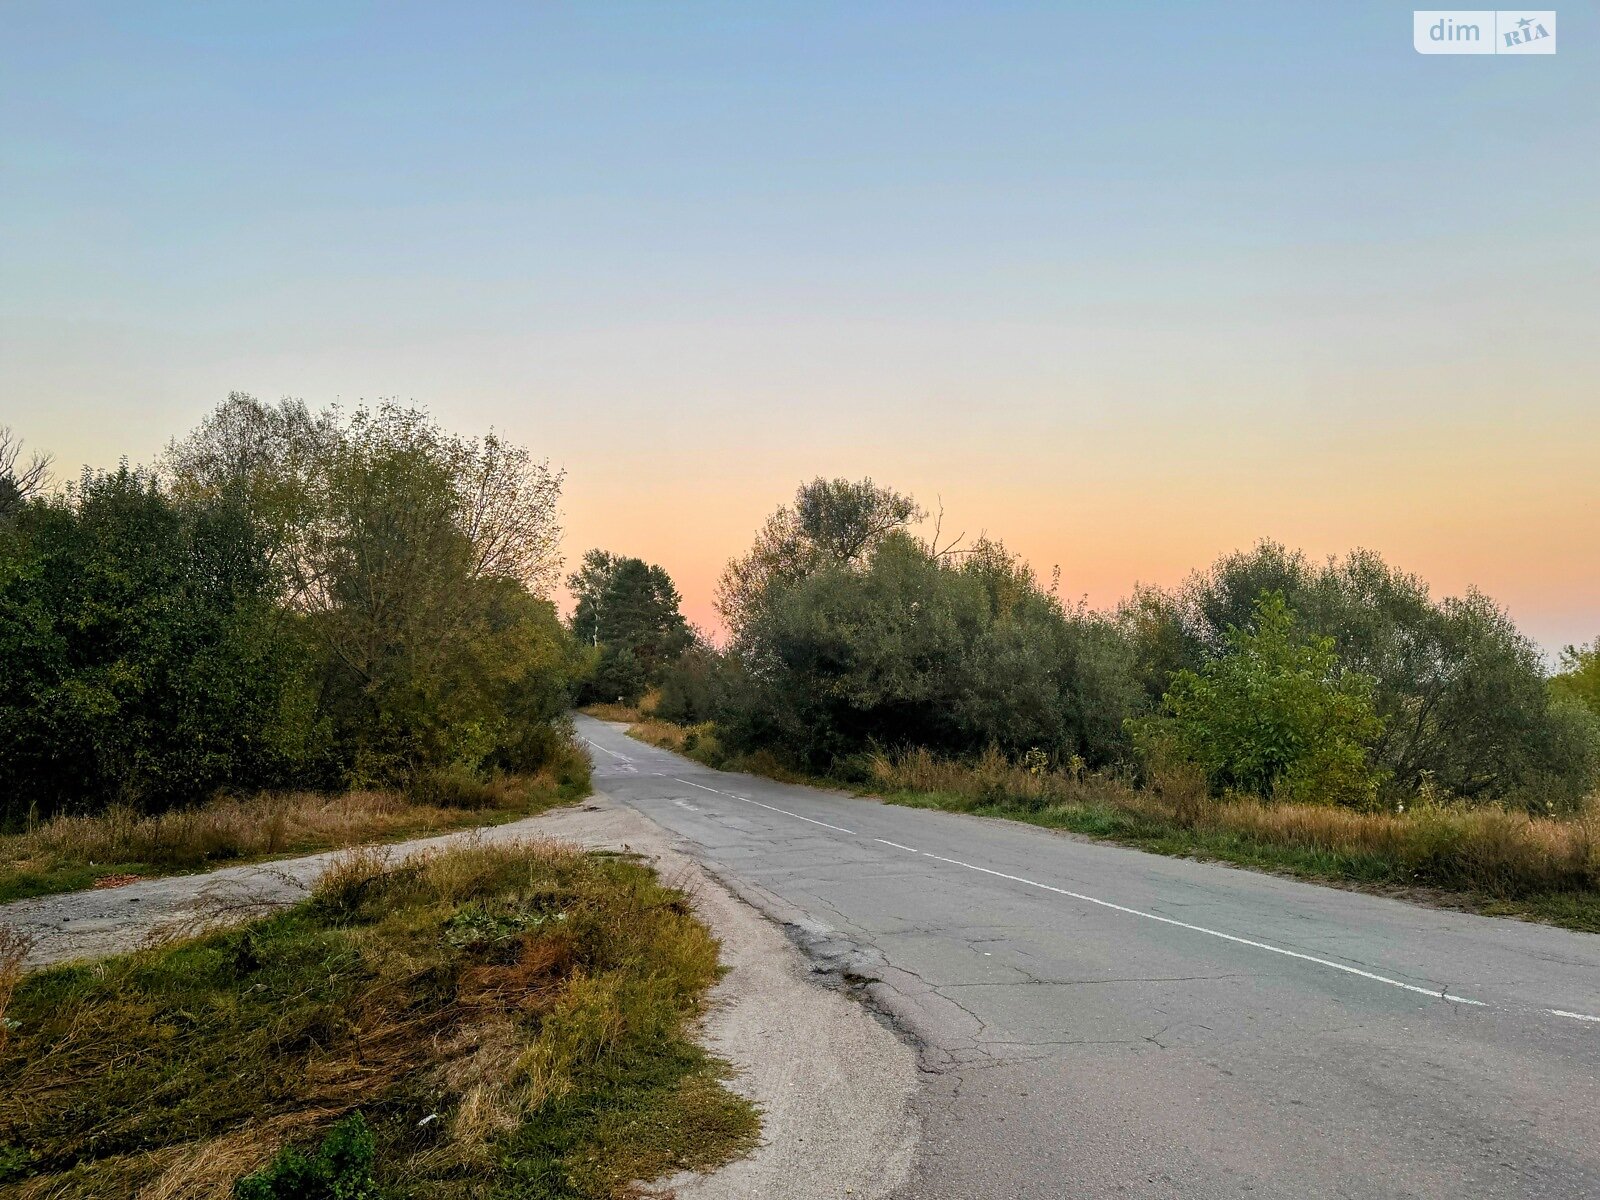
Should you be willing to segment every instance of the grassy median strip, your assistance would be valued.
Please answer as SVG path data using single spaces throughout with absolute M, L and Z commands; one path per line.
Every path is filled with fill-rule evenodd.
M 639 740 L 693 757 L 709 766 L 870 794 L 891 803 L 1024 821 L 1168 855 L 1205 858 L 1322 882 L 1411 890 L 1414 898 L 1451 903 L 1485 914 L 1523 917 L 1590 932 L 1600 932 L 1600 812 L 1594 800 L 1586 811 L 1570 817 L 1539 817 L 1495 807 L 1421 803 L 1404 812 L 1364 812 L 1336 806 L 1209 797 L 1200 781 L 1175 776 L 1139 789 L 1119 779 L 1088 773 L 1034 770 L 991 753 L 972 763 L 942 759 L 924 750 L 865 755 L 859 764 L 864 778 L 802 778 L 766 754 L 729 756 L 719 747 L 714 724 L 687 727 L 642 717 L 628 731 Z
M 618 1198 L 677 1168 L 710 1168 L 752 1147 L 759 1127 L 753 1107 L 724 1088 L 725 1067 L 690 1040 L 708 988 L 719 975 L 718 945 L 678 893 L 635 862 L 539 843 L 503 846 L 477 844 L 393 862 L 377 850 L 353 850 L 330 871 L 307 901 L 265 921 L 102 962 L 24 976 L 0 1020 L 0 1190 L 17 1197 L 114 1198 L 361 1196 L 365 1200 L 421 1197 Z
M 146 816 L 123 808 L 95 815 L 55 817 L 18 833 L 0 835 L 0 902 L 103 886 L 136 877 L 167 875 L 369 843 L 399 840 L 516 820 L 583 797 L 589 792 L 588 761 L 577 752 L 538 773 L 480 781 L 438 777 L 409 790 L 359 790 L 342 793 L 283 792 L 217 800 L 204 805 Z

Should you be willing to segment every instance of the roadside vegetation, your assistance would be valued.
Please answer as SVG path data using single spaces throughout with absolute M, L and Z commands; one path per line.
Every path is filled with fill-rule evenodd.
M 609 709 L 612 718 L 635 718 L 634 735 L 717 766 L 868 791 L 894 801 L 1014 818 L 1177 854 L 1194 854 L 1331 881 L 1448 891 L 1462 904 L 1600 931 L 1600 644 L 1568 648 L 1555 674 L 1503 610 L 1478 592 L 1437 600 L 1423 582 L 1364 550 L 1320 564 L 1272 542 L 1224 558 L 1172 590 L 1140 589 L 1112 613 L 1062 601 L 1058 570 L 1047 585 L 994 538 L 946 542 L 914 532 L 924 513 L 911 499 L 870 482 L 814 480 L 770 518 L 749 553 L 731 563 L 718 590 L 729 646 L 692 643 L 656 675 L 649 702 Z
M 338 793 L 266 792 L 149 814 L 122 807 L 91 815 L 58 815 L 15 834 L 0 835 L 0 903 L 34 896 L 115 885 L 139 878 L 182 873 L 359 845 L 402 840 L 517 820 L 584 797 L 590 792 L 588 759 L 574 747 L 534 774 L 474 779 L 445 777 L 409 791 L 363 790 Z
M 236 393 L 149 469 L 124 465 L 51 490 L 48 462 L 24 456 L 20 440 L 0 430 L 0 897 L 83 885 L 108 875 L 178 869 L 501 819 L 582 787 L 581 768 L 566 713 L 586 662 L 546 594 L 560 575 L 558 503 L 563 476 L 495 435 L 463 439 L 400 404 L 315 412 L 295 400 L 272 405 Z
M 692 915 L 686 898 L 631 861 L 542 844 L 470 846 L 394 862 L 371 850 L 347 854 L 302 904 L 268 919 L 98 963 L 8 977 L 0 944 L 0 1183 L 11 1196 L 73 1199 L 234 1195 L 242 1200 L 433 1197 L 613 1200 L 637 1194 L 634 1186 L 680 1169 L 708 1169 L 752 1148 L 759 1127 L 755 1111 L 722 1084 L 727 1069 L 690 1040 L 718 970 L 718 944 Z

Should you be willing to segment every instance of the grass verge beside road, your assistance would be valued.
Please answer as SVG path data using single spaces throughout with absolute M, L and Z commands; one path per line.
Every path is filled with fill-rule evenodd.
M 226 1195 L 242 1177 L 249 1196 L 287 1197 L 318 1171 L 337 1173 L 345 1194 L 377 1200 L 405 1197 L 612 1200 L 637 1194 L 633 1184 L 682 1168 L 707 1169 L 753 1147 L 759 1124 L 752 1106 L 723 1087 L 726 1068 L 690 1040 L 708 988 L 719 975 L 718 946 L 682 896 L 636 862 L 544 844 L 474 845 L 391 862 L 378 850 L 354 850 L 330 870 L 307 901 L 265 921 L 95 964 L 57 968 L 22 978 L 0 1023 L 0 1181 L 12 1196 L 72 1199 Z
M 688 727 L 640 716 L 628 731 L 641 741 L 687 755 L 712 767 L 854 791 L 898 804 L 1024 821 L 1168 855 L 1194 857 L 1348 886 L 1405 890 L 1409 897 L 1487 914 L 1519 917 L 1600 933 L 1600 813 L 1593 799 L 1587 811 L 1571 818 L 1540 818 L 1495 807 L 1422 804 L 1406 812 L 1363 812 L 1335 806 L 1211 798 L 1195 780 L 1175 774 L 1143 789 L 1105 776 L 1030 769 L 992 753 L 972 764 L 942 760 L 924 751 L 864 756 L 856 778 L 804 778 L 765 753 L 732 757 L 722 750 L 713 724 Z
M 168 875 L 377 842 L 393 841 L 516 820 L 583 797 L 589 793 L 588 761 L 577 748 L 536 774 L 504 777 L 484 782 L 438 776 L 409 791 L 365 790 L 332 795 L 308 792 L 267 793 L 247 798 L 224 798 L 197 807 L 148 816 L 124 809 L 90 816 L 63 816 L 44 821 L 23 832 L 0 835 L 0 902 L 84 889 L 129 877 Z

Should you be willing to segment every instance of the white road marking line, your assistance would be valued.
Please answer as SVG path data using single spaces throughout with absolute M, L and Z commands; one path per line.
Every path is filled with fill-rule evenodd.
M 1429 997 L 1475 1007 L 1492 1007 L 1486 1002 L 1414 985 L 1330 960 L 1143 911 L 1058 887 L 893 843 L 883 839 L 876 840 L 936 860 L 1065 896 L 1120 912 L 1326 967 Z
M 1500 1008 L 1487 1002 L 1415 985 L 1331 960 L 1163 916 L 1058 887 L 924 851 L 882 838 L 873 838 L 877 842 L 907 852 L 1082 901 L 1112 910 L 1272 953 L 1326 967 L 1423 996 L 1465 1006 Z M 679 783 L 695 787 L 799 820 L 853 836 L 861 836 L 851 830 L 678 777 L 668 777 Z M 1546 1008 L 1546 1014 L 1600 1024 L 1600 1016 Z
M 631 761 L 627 755 L 622 754 L 600 745 L 591 739 L 584 737 L 583 740 L 593 747 L 624 761 Z
M 676 777 L 671 777 L 677 782 L 696 787 L 774 812 L 840 832 L 856 836 L 854 831 L 772 806 L 730 793 L 725 792 Z

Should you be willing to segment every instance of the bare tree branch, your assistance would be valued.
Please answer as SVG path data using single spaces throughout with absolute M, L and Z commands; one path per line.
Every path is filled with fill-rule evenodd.
M 49 470 L 51 458 L 35 452 L 24 464 L 22 457 L 23 440 L 14 435 L 9 426 L 0 426 L 0 518 L 10 516 L 30 500 L 40 495 L 48 488 L 50 480 Z

